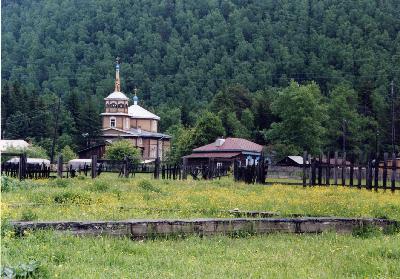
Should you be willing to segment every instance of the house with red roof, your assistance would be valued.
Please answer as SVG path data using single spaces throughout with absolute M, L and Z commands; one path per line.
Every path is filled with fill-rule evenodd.
M 235 161 L 239 161 L 243 165 L 248 165 L 257 164 L 262 152 L 263 146 L 242 138 L 233 138 L 229 137 L 225 139 L 219 137 L 215 142 L 193 149 L 192 154 L 183 157 L 184 161 L 189 165 L 194 165 L 209 164 L 211 161 L 219 165 L 231 165 Z

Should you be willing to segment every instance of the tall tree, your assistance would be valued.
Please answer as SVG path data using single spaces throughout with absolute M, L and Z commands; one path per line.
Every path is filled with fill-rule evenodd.
M 301 85 L 294 81 L 292 81 L 289 86 L 281 91 L 273 102 L 272 107 L 273 113 L 279 117 L 280 121 L 272 123 L 270 129 L 265 132 L 266 139 L 272 144 L 277 145 L 277 149 L 280 150 L 281 156 L 287 155 L 300 154 L 305 150 L 314 154 L 321 152 L 324 145 L 325 134 L 326 130 L 324 124 L 326 117 L 326 108 L 322 101 L 321 93 L 317 84 L 313 82 L 306 85 Z

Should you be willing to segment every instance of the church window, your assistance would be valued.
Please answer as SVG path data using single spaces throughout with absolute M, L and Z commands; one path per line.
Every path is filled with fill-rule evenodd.
M 113 118 L 110 118 L 110 127 L 116 127 L 116 121 L 115 117 L 111 117 Z

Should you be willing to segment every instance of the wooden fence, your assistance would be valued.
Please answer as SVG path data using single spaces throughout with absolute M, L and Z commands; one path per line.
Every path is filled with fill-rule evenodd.
M 32 164 L 33 163 L 27 164 L 27 158 L 26 154 L 22 153 L 16 153 L 2 152 L 0 155 L 10 157 L 19 157 L 18 163 L 6 162 L 1 163 L 1 175 L 12 177 L 19 178 L 20 180 L 28 178 L 33 179 L 47 178 L 50 176 L 51 168 L 43 163 L 42 164 L 38 163 Z
M 361 188 L 365 188 L 370 190 L 389 189 L 393 192 L 400 189 L 395 183 L 400 180 L 398 176 L 399 165 L 399 161 L 393 153 L 390 159 L 388 153 L 384 153 L 383 160 L 379 160 L 379 156 L 375 156 L 369 155 L 364 162 L 358 158 L 352 157 L 347 160 L 345 152 L 340 158 L 337 151 L 332 158 L 329 153 L 327 156 L 321 155 L 317 157 L 310 156 L 304 151 L 303 158 L 303 172 L 302 185 L 305 187 L 309 186 L 338 185 Z
M 254 165 L 242 166 L 241 165 L 239 161 L 235 161 L 234 164 L 234 180 L 237 181 L 242 181 L 249 184 L 257 183 L 264 184 L 266 183 L 266 181 L 268 170 L 268 165 L 266 161 L 262 155 L 259 160 L 257 165 L 253 164 Z

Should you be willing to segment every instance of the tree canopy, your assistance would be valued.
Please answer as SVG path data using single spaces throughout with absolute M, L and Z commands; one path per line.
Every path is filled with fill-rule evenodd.
M 2 1 L 2 11 L 2 137 L 13 139 L 31 137 L 35 143 L 48 148 L 55 133 L 57 140 L 57 152 L 68 145 L 75 151 L 86 146 L 87 142 L 96 138 L 100 133 L 101 124 L 99 115 L 103 109 L 103 98 L 113 91 L 115 57 L 121 57 L 121 84 L 124 92 L 131 98 L 134 86 L 140 88 L 140 104 L 162 115 L 160 126 L 163 132 L 180 123 L 187 129 L 193 129 L 202 111 L 208 110 L 220 117 L 225 135 L 244 137 L 266 145 L 276 144 L 271 138 L 263 136 L 273 123 L 276 128 L 283 116 L 272 106 L 278 93 L 292 87 L 291 79 L 304 87 L 314 81 L 320 92 L 318 102 L 327 107 L 327 116 L 333 124 L 328 126 L 321 148 L 340 148 L 341 119 L 346 117 L 350 148 L 356 149 L 356 145 L 365 145 L 371 150 L 378 129 L 380 149 L 387 149 L 390 145 L 391 121 L 391 107 L 390 82 L 394 80 L 396 96 L 400 96 L 400 2 L 396 0 L 382 1 L 369 0 L 357 1 L 326 0 L 266 1 L 211 0 L 201 1 L 146 0 L 142 1 L 98 0 L 77 1 L 73 0 L 45 1 L 26 0 L 22 1 Z M 400 111 L 400 97 L 394 99 L 396 112 Z M 350 98 L 352 106 L 344 106 L 343 98 Z M 400 131 L 399 112 L 395 121 L 396 130 Z M 294 141 L 291 145 L 304 148 L 301 143 Z M 56 109 L 60 97 L 62 107 Z M 340 115 L 334 110 L 340 105 Z M 356 127 L 369 127 L 366 131 Z M 60 117 L 58 124 L 55 115 Z

